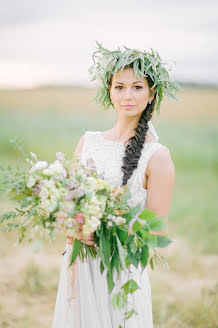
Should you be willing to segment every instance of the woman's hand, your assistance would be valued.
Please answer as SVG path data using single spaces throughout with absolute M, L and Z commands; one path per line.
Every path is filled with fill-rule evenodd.
M 69 235 L 65 236 L 67 237 L 67 240 L 68 244 L 72 244 L 74 239 L 75 238 L 79 240 L 81 240 L 81 242 L 89 246 L 93 246 L 95 244 L 94 237 L 94 233 L 90 233 L 92 234 L 85 236 L 81 234 L 83 233 L 77 233 L 75 237 L 73 237 Z

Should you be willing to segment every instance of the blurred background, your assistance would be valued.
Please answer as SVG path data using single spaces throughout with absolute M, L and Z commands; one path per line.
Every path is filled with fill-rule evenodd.
M 218 1 L 187 1 L 177 2 L 169 0 L 152 2 L 137 0 L 130 2 L 121 0 L 106 2 L 98 0 L 80 2 L 49 0 L 28 1 L 0 0 L 0 141 L 0 165 L 22 165 L 23 159 L 9 141 L 16 136 L 21 138 L 26 151 L 36 153 L 41 160 L 54 161 L 56 151 L 63 151 L 68 157 L 72 157 L 77 143 L 86 130 L 106 130 L 111 128 L 117 119 L 113 108 L 106 112 L 92 101 L 97 87 L 89 80 L 88 69 L 92 62 L 92 55 L 97 41 L 111 50 L 124 46 L 145 50 L 156 49 L 162 58 L 171 64 L 171 76 L 184 88 L 178 96 L 178 101 L 166 100 L 162 105 L 159 117 L 156 113 L 151 121 L 160 137 L 159 142 L 168 147 L 177 172 L 169 216 L 168 234 L 174 242 L 167 248 L 159 252 L 169 263 L 170 271 L 157 264 L 153 272 L 149 266 L 149 272 L 152 288 L 153 314 L 155 328 L 211 328 L 218 327 L 216 314 L 218 289 L 217 273 L 218 267 L 218 211 L 217 198 L 218 176 L 218 47 L 217 43 L 218 13 Z M 31 245 L 25 243 L 18 247 L 14 247 L 17 237 L 16 233 L 7 233 L 0 231 L 0 327 L 20 328 L 51 327 L 63 251 L 65 247 L 65 236 L 58 235 L 55 243 L 46 241 L 40 252 L 36 253 Z M 5 194 L 0 194 L 0 213 L 7 211 L 14 206 Z

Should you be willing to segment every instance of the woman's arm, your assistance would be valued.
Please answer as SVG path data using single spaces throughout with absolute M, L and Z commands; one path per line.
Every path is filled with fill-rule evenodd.
M 164 221 L 167 223 L 168 221 L 168 216 L 170 207 L 170 203 L 173 189 L 175 181 L 175 168 L 173 163 L 169 152 L 165 149 L 159 149 L 153 154 L 148 163 L 146 172 L 147 188 L 147 194 L 146 207 L 157 214 L 157 217 L 165 217 Z M 153 231 L 152 234 L 159 235 L 164 235 L 165 229 L 160 232 Z
M 84 143 L 84 134 L 80 139 L 74 153 L 74 156 L 79 156 L 81 154 L 83 145 Z

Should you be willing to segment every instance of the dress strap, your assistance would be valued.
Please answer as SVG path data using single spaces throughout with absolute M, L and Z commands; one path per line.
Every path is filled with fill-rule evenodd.
M 146 169 L 149 161 L 153 154 L 159 149 L 165 149 L 170 153 L 169 149 L 165 146 L 157 142 L 152 142 L 144 145 L 138 164 L 137 173 L 138 182 L 141 188 L 142 186 L 143 188 L 143 182 Z
M 157 142 L 159 140 L 159 136 L 156 131 L 151 121 L 148 121 L 148 123 L 149 129 L 151 133 Z

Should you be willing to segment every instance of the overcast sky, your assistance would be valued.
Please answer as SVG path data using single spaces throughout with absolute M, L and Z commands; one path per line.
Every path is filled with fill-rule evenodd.
M 96 40 L 105 47 L 114 50 L 124 45 L 128 47 L 148 51 L 152 48 L 157 50 L 163 60 L 171 62 L 172 72 L 172 77 L 180 81 L 192 81 L 201 83 L 218 82 L 218 1 L 186 0 L 181 1 L 169 0 L 162 1 L 142 0 L 111 0 L 107 1 L 101 0 L 81 1 L 70 0 L 0 0 L 0 87 L 29 87 L 40 84 L 65 83 L 92 85 L 89 80 L 88 69 L 92 62 L 91 56 L 96 47 Z

